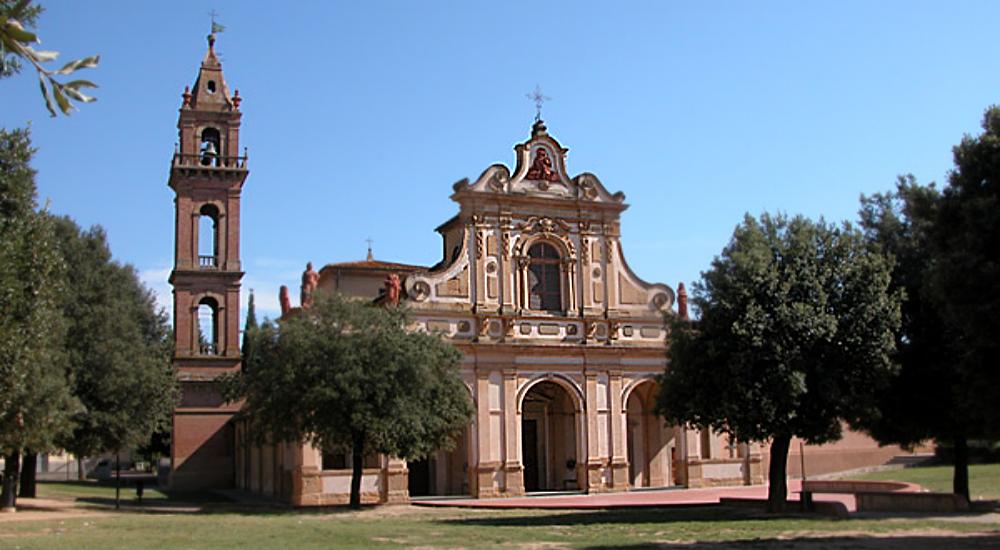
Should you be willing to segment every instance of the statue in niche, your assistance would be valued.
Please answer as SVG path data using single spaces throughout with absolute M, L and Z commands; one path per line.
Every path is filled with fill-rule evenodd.
M 305 308 L 312 305 L 312 297 L 313 293 L 318 286 L 319 278 L 319 274 L 313 270 L 312 262 L 308 262 L 305 270 L 302 276 L 302 280 L 300 298 L 301 307 Z
M 286 315 L 291 308 L 291 304 L 289 292 L 287 285 L 281 285 L 279 292 L 279 299 L 281 310 L 282 316 Z
M 398 305 L 400 300 L 401 286 L 400 278 L 395 272 L 386 277 L 384 284 L 385 288 L 384 294 L 385 296 L 385 303 L 391 305 Z
M 536 151 L 535 158 L 527 173 L 526 178 L 532 180 L 537 180 L 549 182 L 555 182 L 559 181 L 559 177 L 553 168 L 552 161 L 545 148 L 539 147 Z

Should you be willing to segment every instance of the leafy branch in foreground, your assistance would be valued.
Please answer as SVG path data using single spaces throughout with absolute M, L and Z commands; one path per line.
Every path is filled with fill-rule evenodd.
M 39 11 L 38 7 L 30 6 L 30 0 L 21 0 L 12 5 L 8 2 L 0 2 L 0 74 L 6 75 L 18 72 L 20 68 L 19 59 L 27 61 L 34 66 L 38 74 L 40 90 L 48 110 L 52 117 L 57 117 L 55 106 L 65 115 L 70 115 L 76 108 L 72 101 L 87 103 L 96 101 L 95 97 L 85 94 L 82 89 L 98 87 L 94 82 L 83 79 L 76 79 L 64 83 L 55 78 L 59 75 L 68 75 L 80 69 L 97 67 L 100 56 L 91 56 L 69 62 L 58 69 L 48 69 L 42 64 L 56 60 L 59 54 L 57 51 L 36 50 L 31 45 L 42 43 L 36 34 L 25 29 L 20 20 L 24 20 L 31 23 Z

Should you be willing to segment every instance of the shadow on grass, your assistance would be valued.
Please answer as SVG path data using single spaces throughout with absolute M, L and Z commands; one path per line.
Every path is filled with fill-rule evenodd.
M 567 511 L 549 510 L 550 514 L 538 515 L 509 515 L 498 517 L 481 517 L 446 519 L 439 521 L 446 524 L 490 527 L 542 527 L 605 524 L 659 524 L 684 522 L 757 521 L 798 519 L 839 521 L 839 518 L 809 514 L 791 514 L 773 515 L 754 509 L 714 505 L 710 506 L 647 508 L 614 509 L 586 511 Z M 509 510 L 515 514 L 518 510 Z
M 739 541 L 700 542 L 682 543 L 672 542 L 606 546 L 589 546 L 585 550 L 609 550 L 613 549 L 636 550 L 671 548 L 697 550 L 705 550 L 739 548 L 802 548 L 856 550 L 884 550 L 902 548 L 907 550 L 968 549 L 991 547 L 1000 547 L 1000 535 L 992 534 L 975 534 L 967 536 L 946 537 L 942 536 L 924 536 L 912 535 L 885 537 L 872 537 L 868 536 L 850 537 L 839 536 L 827 537 L 806 537 L 782 539 L 756 539 Z

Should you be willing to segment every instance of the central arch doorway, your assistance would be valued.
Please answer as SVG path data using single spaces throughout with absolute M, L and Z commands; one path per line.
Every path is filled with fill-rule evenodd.
M 556 382 L 542 381 L 531 387 L 524 396 L 521 405 L 521 459 L 525 492 L 577 490 L 583 488 L 579 478 L 579 440 L 580 410 L 570 391 Z

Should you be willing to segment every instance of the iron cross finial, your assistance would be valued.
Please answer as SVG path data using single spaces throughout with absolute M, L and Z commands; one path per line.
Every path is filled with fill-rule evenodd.
M 526 95 L 527 98 L 532 100 L 535 102 L 536 110 L 536 115 L 535 120 L 536 122 L 541 120 L 541 112 L 543 103 L 552 99 L 553 98 L 543 95 L 540 85 L 536 85 L 535 90 L 531 93 Z
M 374 259 L 372 246 L 374 241 L 370 238 L 368 238 L 364 240 L 366 242 L 368 246 L 367 251 L 367 259 L 368 261 L 372 261 Z

